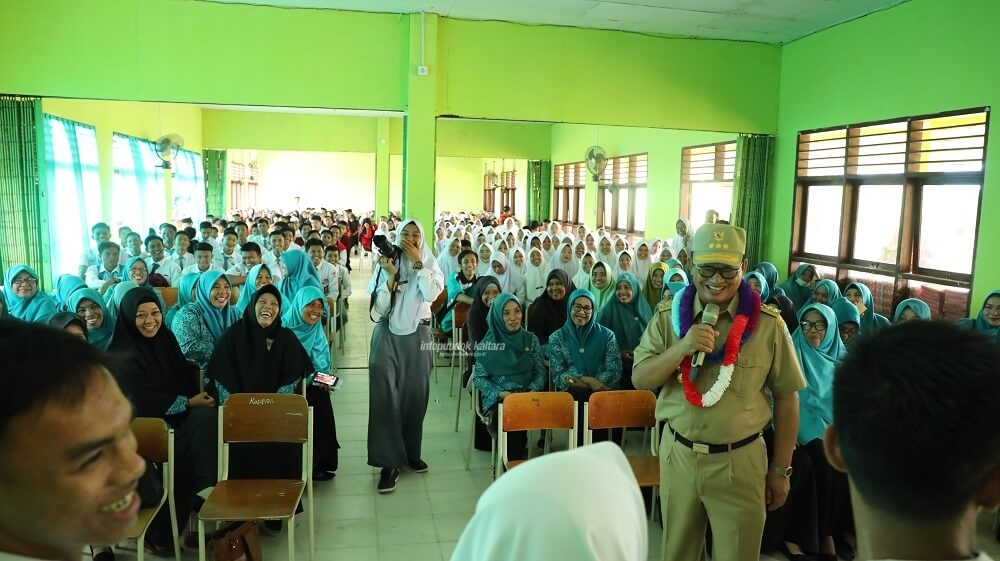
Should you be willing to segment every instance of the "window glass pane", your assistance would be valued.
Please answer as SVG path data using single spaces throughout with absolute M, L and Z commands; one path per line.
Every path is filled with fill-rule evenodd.
M 613 219 L 612 212 L 612 194 L 610 190 L 605 189 L 602 190 L 603 196 L 603 226 L 606 228 L 612 228 Z
M 584 223 L 584 200 L 585 198 L 583 189 L 574 189 L 574 197 L 577 208 L 575 216 L 575 223 Z
M 705 216 L 707 211 L 712 210 L 718 211 L 720 220 L 729 220 L 731 212 L 732 196 L 732 184 L 728 182 L 719 183 L 709 182 L 707 183 L 694 183 L 691 187 L 690 212 L 689 214 L 692 227 L 696 229 L 705 223 Z
M 859 191 L 857 218 L 854 226 L 855 236 L 853 257 L 857 259 L 895 264 L 897 260 L 899 224 L 902 207 L 902 197 L 903 187 L 899 185 L 861 185 Z
M 971 274 L 975 244 L 975 238 L 980 189 L 980 185 L 924 185 L 921 204 L 920 228 L 919 267 L 967 274 Z
M 635 191 L 635 202 L 634 225 L 634 230 L 641 232 L 645 232 L 646 211 L 647 207 L 646 188 L 637 188 Z
M 618 215 L 617 228 L 623 230 L 627 230 L 629 225 L 629 209 L 628 205 L 629 193 L 628 189 L 619 189 L 616 194 L 618 198 Z
M 843 185 L 813 185 L 808 187 L 806 215 L 805 238 L 803 248 L 805 252 L 809 253 L 834 256 L 838 254 L 842 205 Z

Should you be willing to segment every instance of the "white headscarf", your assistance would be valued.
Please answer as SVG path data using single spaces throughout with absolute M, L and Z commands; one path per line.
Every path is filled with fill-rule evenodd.
M 452 556 L 452 561 L 513 561 L 534 560 L 557 561 L 645 561 L 648 553 L 648 538 L 643 503 L 636 480 L 625 456 L 614 443 L 604 442 L 567 451 L 549 454 L 529 461 L 502 476 L 485 491 L 478 501 L 475 513 L 463 532 Z
M 512 268 L 516 271 L 523 277 L 525 276 L 527 268 L 527 258 L 524 250 L 519 247 L 515 247 L 510 251 L 508 253 L 508 257 Z M 514 258 L 517 253 L 520 253 L 522 257 L 522 265 L 517 265 Z
M 494 253 L 495 253 L 492 247 L 487 243 L 483 243 L 478 246 L 476 252 L 479 263 L 477 271 L 477 276 L 483 276 L 492 275 L 491 261 Z M 490 257 L 484 260 L 481 256 L 482 247 L 486 247 L 489 251 Z
M 576 259 L 571 245 L 567 243 L 563 243 L 554 252 L 549 261 L 549 271 L 556 269 L 563 270 L 571 279 L 579 269 L 579 264 Z M 564 248 L 569 248 L 570 252 L 570 258 L 569 262 L 563 262 L 561 255 Z
M 634 247 L 633 268 L 638 279 L 646 279 L 650 267 L 652 263 L 652 257 L 650 244 L 645 240 L 640 240 Z M 644 259 L 639 258 L 639 248 L 645 245 L 647 248 L 647 257 Z
M 579 288 L 585 288 L 590 279 L 590 270 L 584 270 L 584 262 L 587 256 L 591 257 L 594 263 L 598 262 L 596 256 L 592 251 L 587 251 L 584 256 L 580 261 L 580 267 L 576 274 L 572 278 L 573 285 Z
M 409 335 L 416 331 L 420 321 L 431 317 L 430 303 L 420 293 L 420 282 L 412 281 L 406 283 L 396 297 L 395 310 L 388 319 L 389 331 L 397 335 Z M 408 219 L 399 223 L 395 232 L 397 239 L 401 236 L 404 227 L 412 223 L 420 230 L 420 251 L 423 270 L 436 278 L 432 284 L 444 287 L 444 277 L 433 254 L 428 247 L 422 225 L 414 219 Z M 372 276 L 367 291 L 372 295 L 379 287 L 387 282 L 389 276 L 387 271 L 379 267 Z M 399 273 L 401 279 L 413 279 L 416 275 L 411 262 L 405 253 L 399 258 Z M 432 300 L 437 295 L 425 295 Z
M 449 249 L 452 243 L 459 240 L 454 237 L 448 237 L 443 243 L 439 251 L 437 262 L 442 273 L 446 279 L 449 278 L 460 269 L 457 256 L 451 256 Z
M 627 272 L 636 275 L 635 259 L 630 250 L 626 249 L 618 252 L 613 264 L 613 269 L 615 277 L 619 277 L 622 273 Z M 627 254 L 630 258 L 631 266 L 629 269 L 622 269 L 620 266 L 620 257 Z
M 525 261 L 526 269 L 525 275 L 526 291 L 526 300 L 531 303 L 540 296 L 545 289 L 546 281 L 549 271 L 544 258 L 543 252 L 537 248 L 531 248 Z M 532 253 L 536 253 L 542 258 L 540 266 L 534 266 L 530 260 Z
M 488 274 L 493 276 L 498 280 L 502 292 L 516 293 L 524 281 L 523 277 L 515 270 L 510 265 L 506 255 L 500 252 L 494 252 L 489 263 L 490 271 Z M 499 262 L 502 266 L 505 272 L 501 274 L 494 271 L 492 266 L 494 262 Z
M 597 252 L 595 256 L 597 260 L 603 262 L 610 267 L 617 267 L 617 263 L 615 261 L 614 241 L 606 236 L 602 235 L 597 242 Z M 601 246 L 605 239 L 611 245 L 611 249 L 606 253 L 602 252 Z

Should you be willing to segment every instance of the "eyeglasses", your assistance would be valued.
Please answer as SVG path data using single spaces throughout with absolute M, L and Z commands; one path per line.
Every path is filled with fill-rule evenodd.
M 23 277 L 25 278 L 15 279 L 11 282 L 13 286 L 31 285 L 36 285 L 38 281 L 32 277 Z
M 732 279 L 739 275 L 741 269 L 735 268 L 720 268 L 709 266 L 696 266 L 700 276 L 703 278 L 712 278 L 717 274 L 721 275 L 723 279 Z
M 800 328 L 805 332 L 812 330 L 819 332 L 825 332 L 827 329 L 827 323 L 824 321 L 816 321 L 812 322 L 804 320 L 800 322 Z
M 571 308 L 572 312 L 575 313 L 591 314 L 593 312 L 593 308 L 589 306 L 573 305 Z

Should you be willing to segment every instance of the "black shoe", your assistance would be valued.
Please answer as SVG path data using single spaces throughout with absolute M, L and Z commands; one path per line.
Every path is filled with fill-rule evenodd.
M 797 554 L 791 553 L 785 542 L 781 542 L 779 549 L 788 559 L 790 561 L 813 561 L 813 558 L 807 555 L 801 553 Z
M 418 473 L 426 473 L 429 469 L 428 465 L 423 461 L 418 459 L 418 460 L 409 463 L 409 467 L 413 472 Z
M 261 526 L 263 533 L 269 536 L 276 536 L 280 534 L 282 530 L 283 525 L 281 520 L 264 520 Z
M 395 490 L 399 477 L 399 470 L 394 468 L 384 468 L 381 470 L 381 474 L 377 489 L 378 493 L 389 493 Z

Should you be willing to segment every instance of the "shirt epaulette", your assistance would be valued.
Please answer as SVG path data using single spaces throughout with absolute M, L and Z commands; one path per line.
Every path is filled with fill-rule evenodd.
M 769 304 L 761 304 L 761 311 L 771 316 L 775 317 L 779 328 L 785 327 L 785 323 L 780 311 L 777 307 Z

